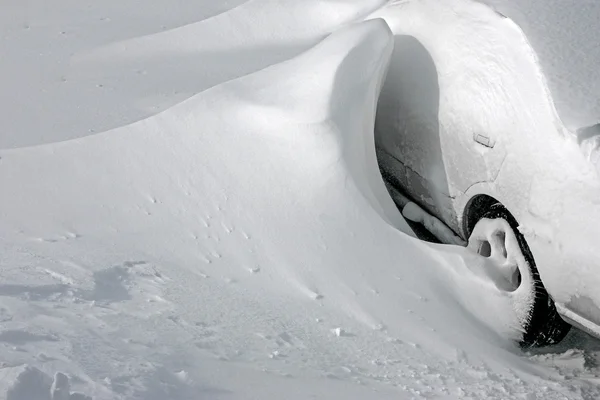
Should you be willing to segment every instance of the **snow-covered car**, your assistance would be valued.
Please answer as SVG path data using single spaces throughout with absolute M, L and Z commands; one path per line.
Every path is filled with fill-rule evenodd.
M 451 1 L 447 3 L 423 1 L 392 4 L 376 15 L 385 18 L 395 35 L 395 50 L 378 105 L 375 135 L 378 158 L 382 173 L 406 218 L 424 221 L 417 210 L 423 210 L 432 216 L 427 223 L 442 241 L 464 244 L 489 260 L 487 264 L 498 288 L 504 290 L 511 299 L 523 332 L 522 346 L 556 344 L 573 324 L 595 335 L 600 336 L 600 269 L 597 252 L 600 233 L 600 181 L 590 153 L 575 130 L 568 129 L 557 113 L 544 69 L 522 29 L 508 16 L 484 5 Z

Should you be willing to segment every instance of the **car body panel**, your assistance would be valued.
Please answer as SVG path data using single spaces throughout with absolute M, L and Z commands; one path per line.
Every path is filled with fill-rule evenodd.
M 389 175 L 395 176 L 403 186 L 409 188 L 418 203 L 430 212 L 442 213 L 447 209 L 451 194 L 445 179 L 444 165 L 439 161 L 442 155 L 439 143 L 439 125 L 437 121 L 439 110 L 439 88 L 435 64 L 427 51 L 416 38 L 406 35 L 395 36 L 394 52 L 392 57 L 395 61 L 390 64 L 386 80 L 381 93 L 377 112 L 376 139 L 382 158 Z M 400 96 L 399 93 L 411 93 L 411 96 Z M 387 135 L 386 132 L 398 132 L 398 135 Z
M 600 63 L 600 47 L 597 42 L 600 35 L 600 26 L 598 22 L 600 15 L 600 1 L 594 0 L 566 1 L 562 0 L 476 0 L 492 7 L 518 24 L 535 50 L 541 68 L 547 79 L 554 103 L 561 119 L 569 128 L 574 129 L 597 123 L 600 117 L 600 75 L 597 70 Z
M 595 242 L 600 238 L 600 229 L 592 221 L 600 221 L 600 180 L 593 166 L 586 160 L 575 139 L 558 117 L 546 81 L 533 50 L 523 32 L 513 21 L 492 11 L 473 10 L 468 7 L 486 7 L 481 4 L 449 1 L 447 5 L 424 0 L 390 5 L 378 15 L 388 22 L 397 38 L 413 37 L 429 55 L 434 68 L 411 67 L 412 53 L 395 52 L 384 89 L 390 91 L 380 99 L 376 129 L 377 152 L 388 156 L 380 159 L 382 169 L 392 175 L 399 173 L 403 176 L 398 181 L 412 198 L 462 236 L 467 237 L 463 221 L 467 207 L 476 196 L 485 195 L 498 200 L 515 216 L 534 256 L 542 281 L 559 309 L 586 322 L 586 329 L 600 335 L 600 272 Z M 416 93 L 402 80 L 406 71 L 412 72 L 411 79 L 430 79 L 420 87 L 437 83 L 439 98 L 437 114 L 431 112 L 436 99 L 427 97 L 428 113 L 418 109 L 424 103 L 411 100 L 399 105 L 388 100 Z M 394 64 L 400 57 L 405 57 L 400 66 Z M 458 42 L 463 45 L 458 49 L 449 45 Z M 477 15 L 480 21 L 473 22 L 472 15 Z M 431 77 L 434 69 L 438 76 Z

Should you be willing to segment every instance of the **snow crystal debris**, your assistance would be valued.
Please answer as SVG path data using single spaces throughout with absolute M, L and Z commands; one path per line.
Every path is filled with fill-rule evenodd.
M 281 350 L 276 350 L 269 354 L 269 358 L 273 359 L 285 357 L 284 356 L 280 351 Z
M 57 372 L 54 377 L 54 380 L 52 384 L 50 392 L 52 400 L 70 400 L 70 382 L 68 376 L 61 372 Z
M 337 337 L 349 337 L 354 336 L 354 335 L 347 331 L 339 327 L 335 328 L 330 331 Z
M 232 233 L 234 228 L 231 226 L 230 226 L 223 221 L 222 223 L 221 221 L 221 225 L 224 231 L 229 234 L 230 233 Z
M 386 342 L 397 344 L 402 344 L 405 342 L 398 338 L 389 337 L 389 338 L 385 339 L 388 341 Z
M 316 292 L 312 292 L 311 291 L 310 296 L 313 300 L 319 300 L 323 299 L 324 296 Z
M 188 379 L 188 375 L 187 371 L 183 370 L 174 373 L 174 376 L 181 382 L 185 383 Z

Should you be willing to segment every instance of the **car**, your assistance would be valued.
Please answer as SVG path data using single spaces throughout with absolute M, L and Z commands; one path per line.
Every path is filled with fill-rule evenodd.
M 444 226 L 432 232 L 445 243 L 465 243 L 468 248 L 489 259 L 491 267 L 497 270 L 497 287 L 510 295 L 523 332 L 521 343 L 524 347 L 550 345 L 562 340 L 572 324 L 600 338 L 600 258 L 597 253 L 600 236 L 600 179 L 594 163 L 600 129 L 567 127 L 557 111 L 551 89 L 535 49 L 520 26 L 505 13 L 475 2 L 453 1 L 424 1 L 393 2 L 373 16 L 386 19 L 395 36 L 395 47 L 388 73 L 379 98 L 375 128 L 375 142 L 380 170 L 393 197 L 405 215 L 414 220 L 427 220 L 430 227 Z M 421 210 L 430 217 L 420 218 L 414 209 Z

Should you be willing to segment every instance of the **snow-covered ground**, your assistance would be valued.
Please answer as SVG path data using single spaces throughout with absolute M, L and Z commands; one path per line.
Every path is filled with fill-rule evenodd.
M 13 400 L 82 398 L 107 399 L 336 399 L 458 399 L 592 399 L 600 396 L 598 370 L 600 344 L 576 330 L 558 348 L 523 354 L 511 340 L 520 337 L 509 300 L 483 273 L 481 261 L 461 248 L 428 244 L 415 239 L 387 193 L 378 171 L 372 137 L 376 103 L 392 53 L 395 38 L 384 20 L 362 21 L 386 3 L 379 0 L 269 0 L 143 4 L 134 1 L 80 2 L 61 0 L 59 7 L 33 1 L 9 7 L 2 17 L 0 76 L 2 119 L 5 127 L 0 138 L 0 340 L 0 397 Z

